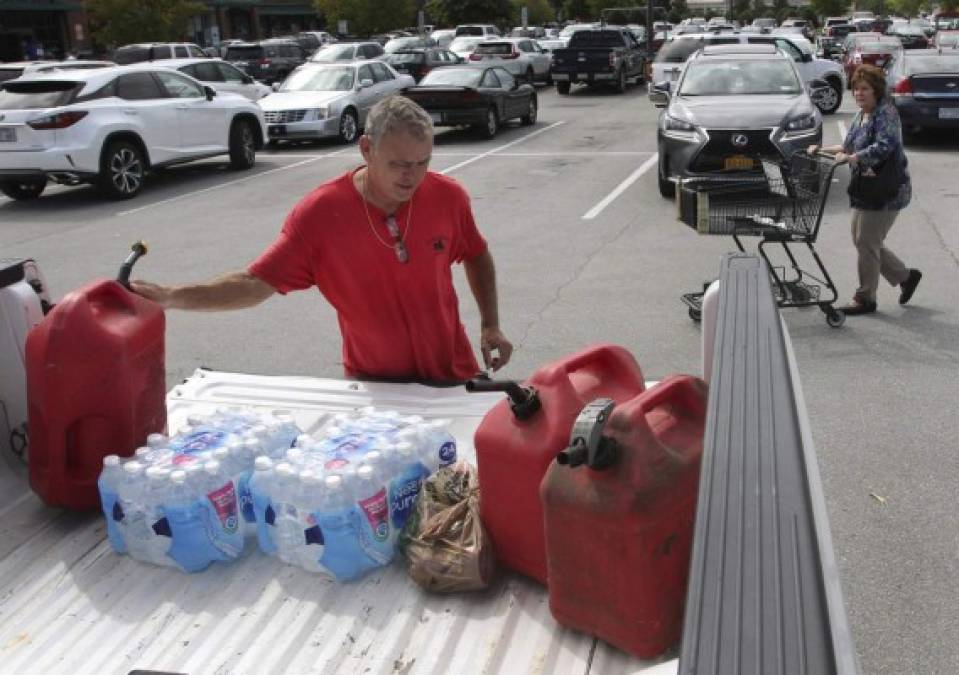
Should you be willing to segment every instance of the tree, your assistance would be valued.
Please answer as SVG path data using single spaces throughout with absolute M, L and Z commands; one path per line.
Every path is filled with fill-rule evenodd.
M 887 4 L 888 8 L 896 14 L 909 18 L 914 17 L 918 15 L 924 3 L 924 0 L 889 0 Z
M 849 10 L 849 5 L 848 0 L 811 0 L 810 6 L 819 17 L 841 16 L 845 16 Z
M 315 8 L 326 17 L 327 25 L 335 28 L 340 20 L 347 20 L 349 33 L 359 35 L 371 35 L 409 26 L 415 25 L 418 3 L 414 0 L 313 0 Z
M 793 10 L 788 1 L 789 0 L 774 0 L 773 7 L 773 12 L 776 19 L 780 23 L 788 18 L 791 14 Z
M 188 35 L 188 20 L 194 16 L 205 13 L 207 9 L 203 4 L 189 0 L 87 0 L 85 6 L 90 22 L 92 37 L 100 44 L 108 46 L 150 41 L 162 42 L 179 41 Z
M 464 23 L 481 23 L 508 24 L 512 21 L 513 7 L 511 0 L 428 0 L 426 4 L 426 10 L 436 24 L 446 26 L 453 26 Z M 371 4 L 377 4 L 374 0 L 370 0 Z
M 594 18 L 594 8 L 589 0 L 566 0 L 564 4 L 564 15 L 568 20 L 589 21 Z
M 753 16 L 754 18 L 771 16 L 771 12 L 767 5 L 765 0 L 753 0 Z
M 522 7 L 526 6 L 528 11 L 528 25 L 535 26 L 541 26 L 546 23 L 551 22 L 555 20 L 555 12 L 548 0 L 512 0 L 513 8 L 513 17 L 514 25 L 521 25 L 521 17 Z
M 738 21 L 743 25 L 747 25 L 752 21 L 754 14 L 751 5 L 751 0 L 736 0 L 735 4 L 733 8 L 732 17 L 726 17 L 729 19 L 734 19 Z
M 675 24 L 677 24 L 689 15 L 689 8 L 686 0 L 672 0 L 669 15 L 669 21 Z

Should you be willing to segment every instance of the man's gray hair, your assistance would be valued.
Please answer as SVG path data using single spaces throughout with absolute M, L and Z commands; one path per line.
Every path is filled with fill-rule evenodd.
M 386 135 L 402 129 L 421 141 L 433 136 L 433 123 L 428 113 L 419 105 L 407 97 L 400 95 L 391 95 L 374 105 L 368 114 L 365 126 L 365 134 L 374 147 Z

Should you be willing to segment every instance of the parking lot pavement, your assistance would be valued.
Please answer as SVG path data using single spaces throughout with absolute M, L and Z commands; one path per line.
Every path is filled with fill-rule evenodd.
M 926 274 L 911 306 L 896 304 L 897 290 L 882 286 L 877 316 L 850 318 L 843 329 L 829 329 L 818 309 L 784 311 L 793 340 L 818 450 L 849 615 L 864 673 L 950 673 L 959 661 L 959 624 L 956 620 L 959 522 L 954 513 L 955 439 L 959 434 L 954 401 L 959 400 L 957 314 L 950 301 L 959 285 L 959 235 L 955 227 L 959 195 L 954 176 L 959 136 L 924 136 L 907 146 L 916 199 L 894 226 L 888 245 Z M 641 87 L 631 87 L 626 95 L 575 89 L 569 97 L 539 87 L 540 119 L 533 128 L 509 125 L 493 141 L 481 141 L 465 130 L 441 130 L 437 134 L 433 167 L 461 181 L 470 192 L 479 225 L 497 261 L 503 327 L 518 349 L 504 376 L 522 379 L 543 363 L 599 340 L 625 345 L 635 353 L 648 378 L 699 370 L 700 332 L 678 300 L 681 293 L 698 288 L 717 273 L 720 255 L 733 247 L 728 238 L 701 236 L 676 221 L 674 204 L 659 197 L 655 179 L 656 115 Z M 54 188 L 34 203 L 0 202 L 0 250 L 3 255 L 37 258 L 55 297 L 95 277 L 113 276 L 132 241 L 143 237 L 152 247 L 134 275 L 169 283 L 200 279 L 244 266 L 272 240 L 293 204 L 315 186 L 360 164 L 357 148 L 321 142 L 260 153 L 254 171 L 234 174 L 219 160 L 165 170 L 132 202 L 104 202 L 92 188 Z M 333 312 L 313 291 L 272 299 L 258 308 L 230 314 L 168 314 L 168 385 L 200 366 L 259 373 L 340 376 L 340 341 Z M 845 301 L 855 286 L 855 253 L 850 241 L 845 172 L 840 170 L 826 207 L 818 248 Z M 848 100 L 839 114 L 825 119 L 825 143 L 837 143 L 854 110 Z M 475 338 L 478 318 L 461 272 L 456 274 L 464 323 Z

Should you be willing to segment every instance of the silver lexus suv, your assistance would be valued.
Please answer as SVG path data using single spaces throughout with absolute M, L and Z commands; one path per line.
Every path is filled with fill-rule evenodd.
M 822 119 L 791 59 L 771 45 L 730 45 L 707 47 L 691 57 L 678 81 L 654 83 L 650 97 L 663 111 L 660 115 L 657 135 L 659 159 L 659 189 L 664 198 L 675 195 L 675 177 L 732 177 L 761 171 L 761 160 L 782 161 L 811 144 L 822 144 Z M 810 87 L 829 86 L 824 81 L 815 81 Z

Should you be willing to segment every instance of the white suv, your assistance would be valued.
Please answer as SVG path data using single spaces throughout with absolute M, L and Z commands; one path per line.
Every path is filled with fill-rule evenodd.
M 141 192 L 146 174 L 152 169 L 218 155 L 227 154 L 234 169 L 249 169 L 254 165 L 256 150 L 263 146 L 266 134 L 263 112 L 256 104 L 236 94 L 220 93 L 181 73 L 147 64 L 82 71 L 61 72 L 20 78 L 0 85 L 0 191 L 13 199 L 24 200 L 39 197 L 49 180 L 68 185 L 95 183 L 108 198 L 121 199 L 131 198 Z
M 207 58 L 200 59 L 172 59 L 155 61 L 152 65 L 173 69 L 190 76 L 220 93 L 231 93 L 238 94 L 252 101 L 256 101 L 272 93 L 272 88 L 257 81 L 231 64 L 219 59 Z
M 532 85 L 535 80 L 551 84 L 551 55 L 532 38 L 502 38 L 480 42 L 468 57 L 471 63 L 480 63 L 485 67 L 497 66 L 505 69 L 517 78 L 523 78 Z

